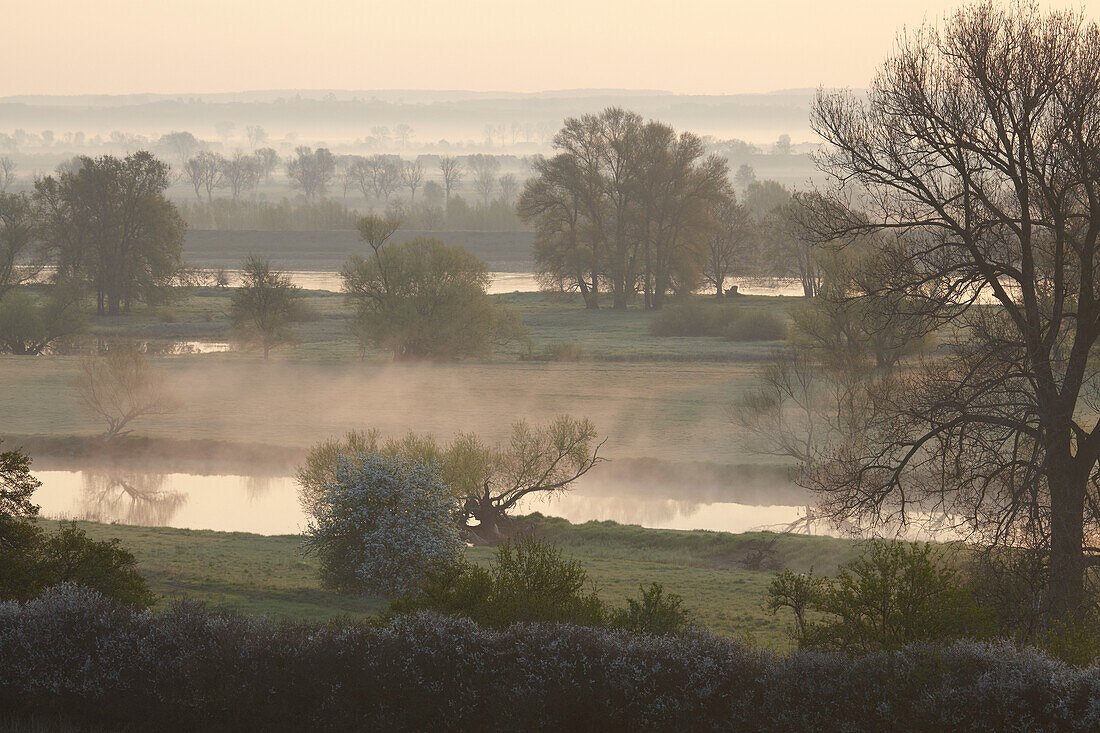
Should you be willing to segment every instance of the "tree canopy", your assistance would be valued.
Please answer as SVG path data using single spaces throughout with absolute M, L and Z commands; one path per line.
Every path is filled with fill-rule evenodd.
M 61 279 L 88 281 L 97 296 L 97 309 L 100 314 L 116 315 L 129 310 L 132 303 L 139 300 L 150 302 L 164 295 L 164 289 L 180 272 L 185 226 L 175 207 L 164 195 L 170 183 L 168 166 L 144 150 L 121 158 L 107 155 L 94 158 L 80 157 L 70 166 L 36 181 L 34 197 L 38 207 L 41 237 L 53 255 Z
M 446 360 L 488 353 L 496 342 L 522 334 L 517 317 L 493 302 L 488 295 L 489 276 L 487 265 L 463 248 L 447 246 L 440 240 L 419 238 L 397 245 L 387 243 L 397 224 L 379 217 L 366 217 L 360 221 L 361 238 L 373 248 L 368 259 L 354 254 L 342 268 L 343 288 L 356 307 L 354 331 L 363 346 L 384 349 L 393 353 L 395 360 L 422 359 Z

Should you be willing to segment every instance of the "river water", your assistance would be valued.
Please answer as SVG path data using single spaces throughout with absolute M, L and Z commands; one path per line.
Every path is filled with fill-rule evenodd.
M 737 284 L 741 293 L 746 295 L 803 296 L 801 284 L 797 280 L 782 278 L 755 278 L 739 282 L 731 281 L 727 285 Z M 488 293 L 499 294 L 517 292 L 534 292 L 540 290 L 536 275 L 530 272 L 491 272 Z M 304 289 L 334 292 L 342 292 L 342 280 L 338 271 L 319 271 L 293 270 L 286 273 L 294 284 Z M 241 282 L 241 270 L 226 270 L 230 287 L 238 287 Z M 198 270 L 207 280 L 212 282 L 216 270 Z
M 85 519 L 109 523 L 247 532 L 270 535 L 299 533 L 307 522 L 298 504 L 296 482 L 289 476 L 264 477 L 222 474 L 159 473 L 116 466 L 95 469 L 34 471 L 42 483 L 34 498 L 48 518 Z M 548 499 L 537 498 L 522 504 L 516 513 L 540 512 L 576 523 L 592 520 L 607 520 L 653 528 L 692 529 L 738 532 L 760 529 L 782 530 L 806 517 L 805 495 L 789 486 L 771 491 L 757 487 L 743 491 L 729 490 L 716 497 L 714 490 L 695 494 L 689 487 L 671 491 L 652 486 L 580 480 L 574 490 Z M 827 532 L 829 528 L 811 523 L 810 531 Z

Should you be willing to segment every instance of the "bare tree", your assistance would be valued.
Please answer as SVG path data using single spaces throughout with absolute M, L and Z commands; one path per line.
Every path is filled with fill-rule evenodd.
M 18 167 L 13 160 L 8 156 L 0 156 L 0 193 L 6 192 L 8 188 L 12 185 L 15 179 L 15 173 Z
M 212 190 L 219 186 L 221 181 L 223 159 L 218 155 L 209 151 L 201 151 L 196 155 L 188 160 L 183 171 L 184 175 L 194 189 L 197 200 L 202 201 L 201 192 L 205 190 L 208 202 L 212 201 Z
M 716 297 L 721 298 L 725 294 L 724 282 L 739 264 L 744 268 L 751 256 L 751 246 L 754 241 L 751 216 L 746 208 L 738 204 L 734 196 L 728 195 L 714 205 L 712 227 L 706 239 L 706 258 L 703 269 L 704 282 L 715 288 Z
M 904 245 L 884 249 L 884 289 L 952 324 L 956 337 L 947 354 L 901 371 L 868 391 L 870 413 L 838 449 L 825 452 L 804 473 L 804 482 L 821 491 L 834 517 L 857 517 L 874 525 L 892 519 L 911 521 L 928 512 L 955 519 L 986 545 L 1032 546 L 1048 560 L 1049 580 L 1042 604 L 1049 618 L 1074 614 L 1086 605 L 1086 571 L 1100 566 L 1100 422 L 1100 372 L 1093 356 L 1100 331 L 1100 170 L 1100 82 L 1100 28 L 1076 12 L 1044 12 L 1027 3 L 1005 9 L 987 1 L 961 10 L 939 28 L 925 27 L 904 39 L 875 79 L 865 100 L 848 93 L 820 93 L 813 106 L 812 125 L 829 145 L 820 162 L 838 183 L 830 201 L 837 209 L 856 200 L 867 213 L 833 226 L 833 237 L 844 239 L 882 229 L 905 232 Z
M 261 172 L 259 161 L 254 157 L 246 154 L 238 148 L 231 156 L 220 161 L 220 169 L 219 184 L 224 187 L 229 188 L 233 200 L 237 200 L 242 191 L 253 188 L 258 181 Z
M 401 147 L 403 149 L 407 148 L 412 133 L 412 129 L 408 124 L 400 123 L 394 127 L 394 133 L 397 137 Z
M 511 172 L 500 177 L 498 181 L 501 193 L 502 200 L 506 203 L 510 205 L 514 203 L 519 187 L 519 183 L 517 177 Z
M 410 190 L 410 202 L 414 201 L 416 192 L 423 180 L 423 168 L 418 160 L 411 162 L 407 162 L 403 165 L 401 173 L 402 184 Z
M 9 194 L 0 192 L 0 299 L 9 291 L 25 283 L 36 279 L 42 268 L 42 264 L 31 261 L 32 250 L 38 243 L 35 228 L 35 211 L 31 199 L 25 194 Z
M 255 151 L 257 145 L 261 145 L 268 141 L 268 134 L 262 126 L 258 125 L 251 125 L 246 127 L 246 135 L 251 151 Z
M 308 200 L 312 201 L 319 197 L 323 197 L 336 174 L 336 159 L 327 148 L 319 148 L 315 151 L 306 146 L 299 146 L 295 151 L 295 158 L 288 161 L 286 167 L 288 177 L 295 188 L 301 189 Z
M 388 145 L 390 134 L 390 129 L 386 126 L 375 126 L 371 128 L 371 133 L 377 140 L 380 147 L 384 149 Z
M 258 161 L 263 174 L 264 184 L 269 182 L 271 173 L 275 170 L 279 162 L 279 154 L 272 148 L 266 147 L 258 150 L 254 153 Z
M 439 160 L 439 165 L 442 175 L 444 184 L 445 198 L 444 202 L 446 206 L 450 202 L 452 192 L 459 188 L 465 175 L 465 171 L 460 160 L 452 156 L 441 156 Z
M 500 161 L 495 156 L 480 154 L 469 157 L 469 165 L 473 178 L 474 189 L 481 196 L 483 205 L 487 206 L 496 187 L 497 174 L 500 168 Z
M 162 375 L 152 369 L 143 353 L 133 346 L 115 347 L 103 355 L 85 358 L 80 363 L 75 385 L 81 401 L 88 410 L 106 422 L 105 442 L 126 433 L 131 422 L 143 416 L 166 414 L 178 409 L 178 404 L 167 385 Z

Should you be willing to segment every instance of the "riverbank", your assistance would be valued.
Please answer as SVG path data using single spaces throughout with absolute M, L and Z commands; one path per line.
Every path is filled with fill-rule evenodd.
M 859 543 L 845 539 L 763 533 L 732 534 L 715 532 L 650 530 L 607 522 L 576 524 L 534 515 L 525 519 L 530 531 L 564 548 L 567 554 L 581 561 L 604 600 L 620 605 L 628 595 L 637 597 L 639 585 L 661 582 L 667 592 L 679 593 L 699 624 L 719 634 L 746 637 L 766 648 L 788 650 L 787 619 L 766 614 L 763 607 L 774 569 L 788 568 L 828 573 L 859 553 Z M 301 554 L 298 535 L 265 536 L 250 534 L 102 524 L 81 521 L 80 526 L 96 539 L 118 538 L 137 558 L 139 571 L 148 580 L 153 591 L 162 596 L 161 607 L 173 598 L 189 597 L 249 613 L 296 619 L 323 620 L 338 617 L 367 617 L 386 610 L 384 599 L 351 597 L 319 589 L 316 561 Z M 493 550 L 473 547 L 466 550 L 473 561 L 487 563 Z M 747 569 L 762 560 L 764 568 Z

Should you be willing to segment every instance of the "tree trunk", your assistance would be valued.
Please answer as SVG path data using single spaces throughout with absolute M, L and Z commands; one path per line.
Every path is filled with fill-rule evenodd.
M 589 290 L 589 294 L 585 297 L 586 309 L 593 310 L 599 310 L 599 281 L 597 273 L 592 273 L 592 284 Z
M 1063 465 L 1071 459 L 1053 460 L 1048 475 L 1051 499 L 1051 540 L 1047 606 L 1049 617 L 1057 619 L 1071 618 L 1084 607 L 1084 576 L 1085 568 L 1083 544 L 1083 520 L 1086 477 L 1077 476 L 1080 472 Z

